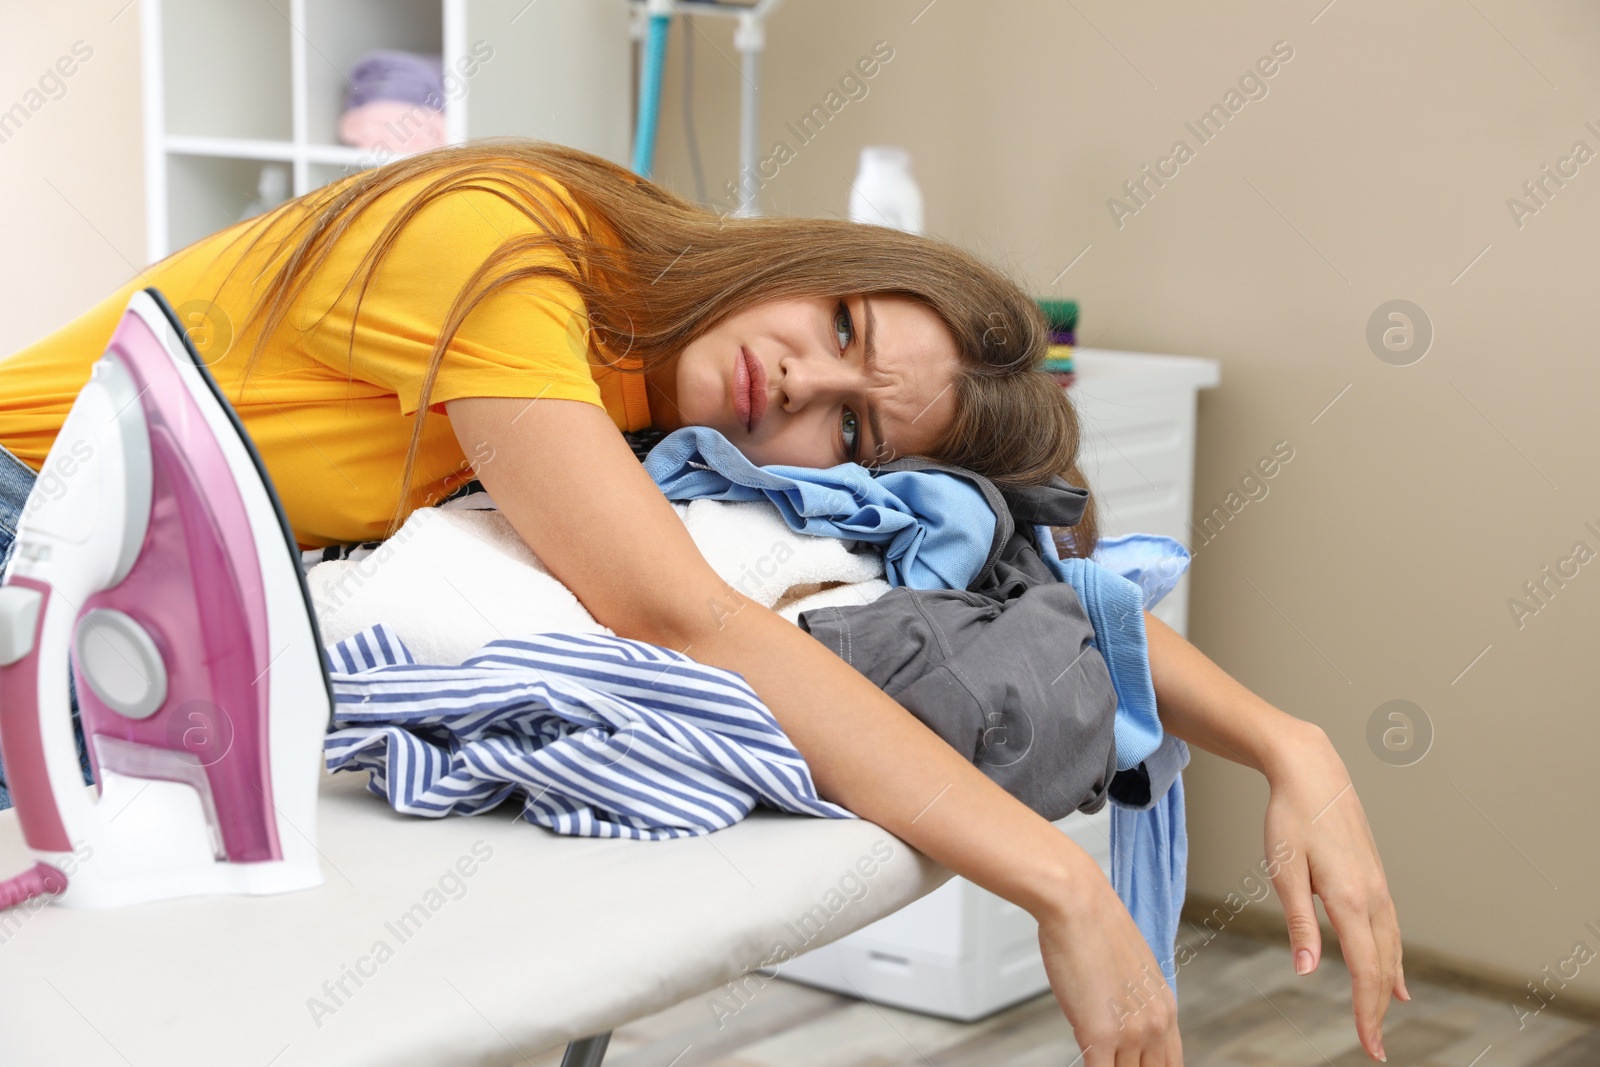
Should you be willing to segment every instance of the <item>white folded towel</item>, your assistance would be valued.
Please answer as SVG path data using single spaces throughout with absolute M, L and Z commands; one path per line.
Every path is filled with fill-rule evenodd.
M 367 554 L 313 565 L 306 575 L 323 642 L 330 646 L 380 622 L 395 630 L 420 664 L 457 665 L 491 639 L 538 632 L 612 632 L 595 620 L 568 588 L 551 575 L 485 493 L 413 512 L 395 535 Z M 856 552 L 840 539 L 793 533 L 770 502 L 696 501 L 672 504 L 712 568 L 741 593 L 795 622 L 801 612 L 829 604 L 867 604 L 888 590 L 880 554 L 864 545 Z M 648 545 L 633 543 L 627 551 L 648 551 Z

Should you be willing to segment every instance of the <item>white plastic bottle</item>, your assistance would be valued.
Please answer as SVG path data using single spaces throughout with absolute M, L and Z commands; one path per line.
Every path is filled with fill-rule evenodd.
M 859 170 L 854 182 L 849 203 L 849 216 L 852 221 L 876 224 L 921 234 L 923 227 L 923 198 L 910 173 L 910 155 L 905 149 L 889 146 L 866 146 L 861 151 Z
M 279 163 L 267 163 L 262 165 L 258 179 L 257 195 L 250 201 L 240 217 L 241 221 L 271 210 L 289 198 L 290 174 L 288 165 Z

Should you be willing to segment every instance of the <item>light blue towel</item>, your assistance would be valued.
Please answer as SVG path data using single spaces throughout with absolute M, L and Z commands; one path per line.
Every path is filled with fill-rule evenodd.
M 1129 769 L 1150 756 L 1174 768 L 1170 787 L 1144 808 L 1131 808 L 1111 799 L 1112 883 L 1160 965 L 1176 1000 L 1176 935 L 1186 891 L 1187 847 L 1185 808 L 1181 771 L 1189 756 L 1184 741 L 1161 733 L 1149 671 L 1147 638 L 1142 614 L 1170 591 L 1187 568 L 1191 555 L 1178 541 L 1157 535 L 1133 534 L 1098 542 L 1093 563 L 1081 559 L 1059 560 L 1047 526 L 1034 528 L 1041 552 L 1052 569 L 1077 588 L 1096 633 L 1097 647 L 1106 660 L 1120 701 L 1115 722 L 1119 770 Z M 1140 595 L 1137 608 L 1128 599 L 1128 591 L 1098 578 L 1110 566 Z M 1111 638 L 1101 644 L 1102 624 Z M 1131 700 L 1135 707 L 1125 710 L 1124 700 Z M 1153 736 L 1157 744 L 1145 747 Z
M 1186 893 L 1187 843 L 1182 773 L 1178 773 L 1165 793 L 1146 809 L 1130 809 L 1111 801 L 1112 884 L 1147 941 L 1176 997 L 1176 934 Z
M 993 541 L 997 520 L 981 492 L 966 479 L 939 471 L 895 471 L 876 475 L 857 463 L 847 463 L 824 469 L 780 465 L 756 466 L 714 428 L 694 426 L 673 431 L 651 450 L 643 467 L 670 500 L 714 499 L 736 501 L 767 500 L 776 505 L 788 526 L 795 532 L 863 541 L 881 547 L 888 584 L 919 589 L 966 589 L 982 570 Z
M 1143 533 L 1130 533 L 1118 537 L 1099 539 L 1091 558 L 1116 573 L 1138 584 L 1144 593 L 1144 609 L 1149 610 L 1172 590 L 1187 570 L 1191 557 L 1189 551 L 1179 542 L 1169 537 Z M 1054 554 L 1053 547 L 1044 547 L 1046 554 Z

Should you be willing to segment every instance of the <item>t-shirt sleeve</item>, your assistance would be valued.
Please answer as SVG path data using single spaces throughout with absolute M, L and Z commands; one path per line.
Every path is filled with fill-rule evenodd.
M 330 368 L 395 394 L 403 415 L 416 413 L 430 356 L 456 296 L 477 269 L 507 238 L 539 232 L 536 224 L 512 203 L 486 189 L 464 188 L 436 197 L 413 215 L 395 237 L 361 299 L 352 349 L 349 323 L 361 281 L 353 283 L 324 321 L 302 341 L 310 355 Z M 586 355 L 587 319 L 585 305 L 573 287 L 562 278 L 536 277 L 515 281 L 482 298 L 461 323 L 443 356 L 429 399 L 430 411 L 444 413 L 443 402 L 468 395 L 580 400 L 605 407 Z M 402 186 L 374 203 L 340 240 L 309 291 L 312 319 L 330 305 L 396 209 L 416 191 Z M 562 263 L 558 251 L 545 247 L 493 268 L 497 275 L 524 262 Z

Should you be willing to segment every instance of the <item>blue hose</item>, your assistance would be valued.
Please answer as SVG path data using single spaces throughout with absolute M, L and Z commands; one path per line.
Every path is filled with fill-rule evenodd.
M 667 14 L 650 15 L 640 79 L 640 95 L 637 126 L 634 145 L 632 169 L 642 177 L 649 178 L 653 167 L 654 146 L 659 117 L 661 89 L 664 69 L 666 47 L 671 16 Z

